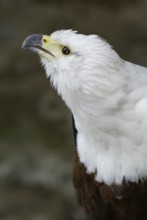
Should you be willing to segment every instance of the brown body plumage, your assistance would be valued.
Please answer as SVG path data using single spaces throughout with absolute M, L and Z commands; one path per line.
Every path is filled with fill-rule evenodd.
M 74 184 L 76 190 L 79 203 L 84 209 L 88 215 L 91 220 L 147 220 L 147 181 L 139 181 L 139 183 L 132 183 L 130 182 L 126 183 L 125 181 L 120 185 L 111 185 L 111 186 L 101 183 L 96 182 L 94 178 L 96 174 L 87 174 L 84 166 L 79 160 L 77 152 L 75 152 L 75 156 L 73 176 Z

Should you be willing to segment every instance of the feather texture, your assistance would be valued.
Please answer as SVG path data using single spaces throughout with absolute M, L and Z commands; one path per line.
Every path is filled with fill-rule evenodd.
M 42 59 L 48 76 L 50 76 L 51 81 L 74 116 L 76 129 L 78 130 L 77 143 L 77 149 L 80 160 L 85 166 L 88 173 L 92 173 L 96 172 L 95 179 L 100 182 L 104 182 L 109 185 L 112 184 L 121 184 L 124 178 L 126 181 L 137 182 L 141 179 L 147 179 L 147 137 L 146 133 L 147 127 L 147 68 L 127 62 L 121 59 L 117 53 L 113 50 L 109 44 L 99 37 L 95 35 L 88 36 L 75 33 L 70 30 L 56 32 L 51 35 L 54 40 L 67 45 L 71 48 L 72 52 L 70 56 L 66 57 L 62 57 L 50 63 L 47 59 Z

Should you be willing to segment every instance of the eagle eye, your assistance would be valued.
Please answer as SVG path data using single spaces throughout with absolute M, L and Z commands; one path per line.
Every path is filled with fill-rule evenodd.
M 69 55 L 70 53 L 70 49 L 67 47 L 63 47 L 62 49 L 62 53 L 65 55 Z

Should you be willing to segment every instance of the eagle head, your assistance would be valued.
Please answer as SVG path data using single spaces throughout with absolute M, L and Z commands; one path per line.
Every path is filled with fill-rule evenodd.
M 108 43 L 96 35 L 87 35 L 79 34 L 75 31 L 69 30 L 62 30 L 52 33 L 49 37 L 48 35 L 34 34 L 27 37 L 24 41 L 22 46 L 24 49 L 28 49 L 39 54 L 42 63 L 45 69 L 47 77 L 50 77 L 51 82 L 68 106 L 73 110 L 73 105 L 74 99 L 80 102 L 86 97 L 90 97 L 89 100 L 94 99 L 95 96 L 100 96 L 100 93 L 109 92 L 110 87 L 114 89 L 118 85 L 114 82 L 112 83 L 111 77 L 115 76 L 115 82 L 117 79 L 116 74 L 112 74 L 117 67 L 120 62 L 119 56 L 115 52 Z M 78 94 L 78 97 L 75 95 Z

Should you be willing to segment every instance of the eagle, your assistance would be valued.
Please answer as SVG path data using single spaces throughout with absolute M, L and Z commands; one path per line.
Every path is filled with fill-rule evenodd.
M 59 30 L 54 32 L 50 35 L 36 34 L 29 35 L 22 44 L 22 48 L 35 52 L 39 55 L 47 77 L 49 77 L 51 83 L 63 100 L 71 112 L 73 117 L 73 123 L 75 142 L 75 149 L 73 175 L 73 181 L 79 203 L 87 213 L 88 219 L 97 220 L 147 220 L 147 121 L 147 68 L 123 60 L 107 42 L 99 36 L 94 34 L 84 35 L 72 30 Z

